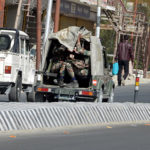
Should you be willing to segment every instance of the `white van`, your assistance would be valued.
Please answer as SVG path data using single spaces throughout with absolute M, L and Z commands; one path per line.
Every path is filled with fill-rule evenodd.
M 20 101 L 21 90 L 22 90 L 29 93 L 32 89 L 32 85 L 34 84 L 35 70 L 35 58 L 31 56 L 30 57 L 29 40 L 29 36 L 25 33 L 23 31 L 19 31 L 14 29 L 10 29 L 0 28 L 0 94 L 9 94 L 9 100 L 12 101 Z

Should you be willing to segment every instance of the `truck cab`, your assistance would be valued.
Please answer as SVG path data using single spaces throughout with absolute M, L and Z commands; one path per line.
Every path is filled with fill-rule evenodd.
M 32 56 L 31 58 L 30 56 L 29 37 L 25 32 L 14 29 L 12 29 L 0 28 L 0 94 L 9 94 L 9 100 L 12 101 L 20 101 L 21 90 L 23 90 L 29 93 L 32 89 L 32 85 L 34 84 L 35 70 L 35 61 Z

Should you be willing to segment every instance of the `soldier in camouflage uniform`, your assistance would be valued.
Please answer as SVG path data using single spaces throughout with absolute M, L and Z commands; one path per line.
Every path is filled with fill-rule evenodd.
M 82 47 L 81 46 L 80 40 L 81 36 L 80 33 L 79 35 L 76 47 L 74 50 L 76 54 L 84 55 L 85 56 L 84 59 L 76 59 L 72 61 L 73 65 L 75 66 L 74 68 L 75 74 L 77 74 L 79 76 L 87 76 L 89 73 L 89 57 L 91 54 L 91 52 L 87 50 L 86 50 Z
M 76 46 L 74 50 L 74 54 L 71 54 L 68 60 L 72 65 L 73 67 L 73 69 L 75 73 L 75 75 L 82 77 L 87 77 L 89 73 L 89 61 L 90 51 L 84 49 L 81 45 L 80 41 L 81 35 L 79 35 L 78 40 Z M 69 87 L 73 87 L 73 82 L 67 85 Z
M 58 51 L 59 51 L 60 54 L 61 50 L 63 52 L 63 56 L 65 56 L 65 60 L 64 58 L 61 58 L 63 57 L 59 54 L 58 56 L 58 52 L 56 55 L 56 53 L 54 54 L 58 57 L 54 59 L 53 65 L 51 71 L 55 73 L 59 72 L 59 84 L 60 86 L 64 86 L 64 81 L 65 71 L 66 69 L 68 73 L 71 78 L 74 87 L 78 87 L 78 84 L 76 79 L 75 76 L 72 66 L 73 65 L 69 64 L 71 63 L 66 61 L 68 56 L 67 57 L 67 53 L 66 56 L 65 53 L 64 53 L 66 49 L 66 47 L 62 46 L 61 46 Z

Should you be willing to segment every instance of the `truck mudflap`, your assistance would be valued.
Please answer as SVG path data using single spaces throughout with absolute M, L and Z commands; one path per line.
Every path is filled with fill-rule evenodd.
M 87 101 L 91 100 L 91 101 L 96 99 L 97 95 L 97 92 L 95 90 L 82 88 L 69 88 L 53 87 L 36 87 L 36 92 L 39 92 L 45 94 L 43 95 L 47 95 L 51 94 L 54 95 L 54 99 L 68 101 L 75 101 L 86 100 L 84 101 L 89 100 Z

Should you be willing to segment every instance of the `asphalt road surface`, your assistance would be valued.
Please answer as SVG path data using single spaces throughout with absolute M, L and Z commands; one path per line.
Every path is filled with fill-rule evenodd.
M 144 125 L 112 126 L 108 126 L 102 127 L 95 129 L 81 129 L 76 131 L 70 130 L 64 130 L 62 129 L 56 132 L 46 131 L 41 131 L 37 133 L 23 132 L 25 133 L 8 133 L 1 133 L 0 138 L 0 150 L 149 150 L 150 148 L 150 124 L 142 124 Z
M 132 85 L 127 85 L 129 86 L 125 86 L 117 87 L 115 89 L 115 96 L 114 101 L 117 102 L 134 102 L 134 88 L 136 88 Z M 150 85 L 148 84 L 142 84 L 141 86 L 140 84 L 138 95 L 136 101 L 138 103 L 150 103 Z
M 114 102 L 133 102 L 134 100 L 134 86 L 132 85 L 128 85 L 126 86 L 116 87 L 115 90 L 115 95 Z M 150 103 L 150 85 L 148 84 L 142 84 L 139 89 L 140 89 L 138 94 L 137 101 L 137 102 L 142 103 Z M 0 96 L 0 101 L 4 101 L 2 102 L 8 101 L 8 96 Z M 26 95 L 22 93 L 22 97 L 21 99 L 24 103 L 26 100 Z
M 54 132 L 44 129 L 37 132 L 29 131 L 19 132 L 0 132 L 0 150 L 150 150 L 150 124 L 144 124 L 140 125 L 132 124 L 131 125 L 121 126 L 114 126 L 110 125 L 102 127 L 88 129 L 88 128 L 77 130 L 64 129 L 60 129 Z M 134 86 L 125 86 L 123 87 L 116 87 L 115 92 L 115 102 L 133 102 L 134 92 Z M 150 99 L 150 85 L 146 84 L 145 85 L 141 85 L 138 98 L 137 97 L 137 102 L 149 103 Z M 2 101 L 8 101 L 7 96 L 1 96 L 0 99 Z M 22 100 L 25 101 L 25 95 L 22 95 Z
M 116 87 L 115 90 L 115 96 L 114 101 L 117 102 L 133 102 L 134 100 L 134 86 L 132 85 L 127 85 L 129 86 Z M 148 84 L 144 84 L 140 86 L 140 88 L 139 93 L 137 98 L 137 102 L 144 103 L 150 103 L 150 85 Z M 8 96 L 0 96 L 0 101 L 4 102 L 8 101 Z M 25 102 L 26 100 L 26 95 L 22 93 L 22 99 L 21 97 L 22 102 Z

